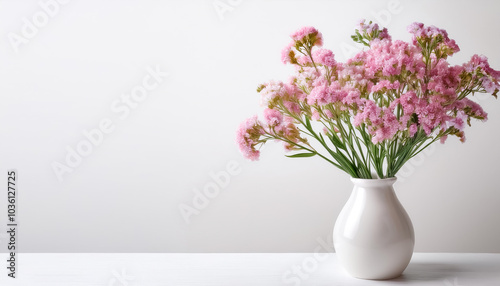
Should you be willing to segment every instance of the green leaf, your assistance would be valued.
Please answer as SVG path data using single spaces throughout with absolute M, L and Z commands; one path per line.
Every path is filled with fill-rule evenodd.
M 337 136 L 338 135 L 331 134 L 328 136 L 330 140 L 334 145 L 335 146 L 340 149 L 346 150 L 346 148 L 343 143 Z
M 301 153 L 290 155 L 285 155 L 286 157 L 293 158 L 310 157 L 317 155 L 315 154 L 317 153 Z
M 309 119 L 308 116 L 305 116 L 305 120 L 306 126 L 309 130 L 313 128 L 312 127 Z
M 325 143 L 325 141 L 321 133 L 319 133 L 319 137 L 320 137 L 322 143 Z

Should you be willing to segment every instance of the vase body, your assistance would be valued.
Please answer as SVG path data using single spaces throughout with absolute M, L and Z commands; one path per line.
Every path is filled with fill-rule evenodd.
M 351 276 L 363 279 L 390 279 L 400 276 L 409 263 L 413 253 L 414 243 L 414 232 L 411 220 L 396 196 L 393 188 L 396 178 L 380 179 L 360 179 L 350 178 L 355 186 L 350 197 L 340 213 L 335 224 L 333 236 L 335 249 L 339 262 Z

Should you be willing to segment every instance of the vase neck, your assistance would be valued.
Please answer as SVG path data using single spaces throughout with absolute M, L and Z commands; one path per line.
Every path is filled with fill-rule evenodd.
M 396 178 L 380 179 L 357 179 L 353 178 L 350 180 L 354 183 L 354 188 L 351 197 L 352 200 L 358 202 L 356 203 L 362 202 L 379 203 L 384 205 L 393 203 L 397 201 L 397 198 L 393 186 L 397 179 Z

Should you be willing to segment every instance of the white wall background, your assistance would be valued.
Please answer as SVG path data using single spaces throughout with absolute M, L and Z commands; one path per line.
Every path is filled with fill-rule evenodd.
M 369 1 L 152 1 L 67 1 L 44 22 L 41 4 L 50 0 L 34 1 L 0 1 L 0 171 L 1 185 L 6 187 L 6 170 L 16 168 L 19 172 L 19 243 L 21 252 L 313 252 L 321 240 L 328 241 L 336 218 L 352 189 L 348 176 L 319 159 L 286 159 L 280 144 L 268 144 L 259 162 L 245 162 L 234 143 L 235 131 L 242 120 L 261 111 L 255 86 L 270 79 L 285 80 L 293 69 L 280 63 L 280 51 L 289 41 L 288 35 L 300 26 L 313 25 L 323 33 L 326 47 L 334 50 L 337 60 L 344 61 L 349 52 L 350 36 L 358 19 L 367 18 L 386 25 L 395 39 L 410 40 L 405 27 L 416 20 L 446 29 L 462 48 L 450 61 L 455 64 L 465 62 L 475 53 L 487 54 L 493 67 L 500 69 L 498 3 L 493 1 L 396 1 L 395 6 L 389 0 Z M 416 232 L 416 252 L 500 252 L 500 188 L 498 182 L 500 155 L 499 141 L 500 101 L 480 95 L 479 100 L 491 118 L 485 123 L 475 122 L 467 132 L 467 142 L 462 144 L 452 137 L 445 145 L 436 145 L 404 168 L 396 185 L 397 194 L 412 218 Z M 82 132 L 97 128 L 104 118 L 115 128 L 87 156 L 59 181 L 52 168 L 55 161 L 64 164 L 68 146 L 73 149 L 86 140 Z M 231 175 L 229 184 L 187 223 L 178 208 L 182 205 L 193 206 L 194 191 L 215 183 L 210 174 L 226 170 L 228 165 L 237 174 Z M 168 73 L 127 115 L 120 98 L 142 84 L 148 67 Z M 5 252 L 6 195 L 0 195 L 0 241 Z M 219 16 L 213 4 L 227 3 L 232 8 Z M 12 33 L 26 38 L 17 46 L 11 43 Z M 39 26 L 29 31 L 23 18 L 33 23 L 34 15 Z M 112 111 L 113 104 L 122 109 Z

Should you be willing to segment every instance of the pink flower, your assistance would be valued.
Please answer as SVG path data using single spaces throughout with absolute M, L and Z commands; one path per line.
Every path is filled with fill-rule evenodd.
M 365 19 L 361 19 L 363 20 L 359 20 L 359 22 L 357 26 L 357 28 L 361 34 L 362 33 L 370 34 L 379 29 L 379 27 L 377 23 L 372 23 L 371 21 L 368 23 L 367 24 Z
M 387 28 L 385 28 L 381 30 L 379 34 L 379 39 L 386 39 L 391 40 L 391 36 L 388 33 L 388 32 Z
M 481 85 L 485 91 L 492 94 L 496 91 L 500 89 L 500 83 L 499 85 L 500 77 L 500 71 L 495 70 L 490 67 L 487 57 L 483 55 L 479 55 L 475 54 L 468 63 L 464 64 L 463 67 L 466 72 L 471 73 L 473 77 L 481 79 Z
M 492 94 L 497 90 L 499 90 L 500 86 L 497 81 L 497 84 L 488 77 L 484 77 L 482 81 L 482 86 L 485 90 L 487 93 L 491 93 Z
M 330 67 L 335 67 L 336 63 L 333 52 L 331 50 L 323 49 L 315 49 L 312 54 L 313 60 L 317 63 Z
M 315 109 L 312 111 L 312 114 L 311 119 L 315 120 L 319 120 L 320 119 L 320 115 L 318 111 Z
M 371 90 L 372 94 L 373 92 L 377 92 L 383 89 L 389 90 L 394 89 L 398 89 L 399 87 L 399 81 L 394 81 L 396 82 L 392 83 L 388 80 L 383 80 L 379 82 L 376 85 L 372 86 Z
M 419 108 L 426 105 L 426 104 L 421 102 L 421 101 L 417 96 L 415 92 L 416 91 L 409 91 L 400 96 L 399 102 L 397 99 L 392 103 L 397 103 L 401 104 L 404 114 L 411 115 Z
M 296 61 L 295 57 L 295 53 L 292 49 L 295 44 L 292 40 L 282 51 L 281 54 L 281 59 L 284 64 L 289 63 L 295 63 Z
M 332 112 L 332 111 L 329 110 L 329 109 L 325 109 L 327 110 L 324 110 L 324 114 L 329 118 L 333 118 L 334 116 Z
M 465 133 L 462 131 L 461 131 L 455 135 L 458 136 L 461 142 L 464 143 L 466 140 Z
M 412 72 L 423 68 L 425 73 L 425 65 L 419 52 L 414 46 L 408 45 L 410 44 L 398 40 L 393 42 L 386 40 L 376 40 L 371 43 L 371 49 L 360 55 L 360 60 L 362 60 L 364 64 L 363 71 L 371 77 L 380 72 L 382 72 L 383 76 L 392 76 L 401 74 L 404 69 Z
M 296 77 L 296 83 L 297 87 L 302 89 L 302 88 L 306 90 L 310 90 L 314 88 L 313 83 L 319 78 L 323 78 L 324 80 L 324 77 L 322 77 L 320 72 L 318 72 L 315 68 L 311 67 L 300 68 Z M 303 96 L 306 97 L 307 95 Z
M 283 120 L 283 115 L 277 110 L 268 108 L 264 110 L 264 117 L 269 126 L 277 126 L 281 124 Z
M 447 122 L 447 127 L 453 127 L 461 131 L 463 130 L 465 126 L 465 122 L 467 121 L 468 117 L 463 111 L 458 111 L 456 117 L 453 118 Z
M 263 129 L 260 122 L 258 121 L 257 116 L 254 116 L 241 123 L 237 131 L 236 140 L 240 150 L 245 158 L 255 161 L 260 157 L 260 151 L 255 149 L 255 147 L 259 142 L 259 138 L 263 133 Z
M 373 40 L 378 39 L 376 40 L 381 40 L 385 39 L 390 41 L 391 37 L 388 33 L 388 32 L 387 28 L 383 28 L 381 31 L 377 23 L 372 23 L 371 21 L 367 23 L 365 19 L 363 19 L 359 21 L 357 28 L 358 32 L 362 35 L 363 35 L 369 39 Z
M 262 90 L 261 88 L 260 93 L 262 97 L 261 104 L 264 106 L 266 106 L 276 98 L 279 98 L 284 96 L 285 92 L 285 90 L 283 82 L 279 82 L 271 81 L 263 85 Z
M 342 98 L 343 93 L 339 90 L 338 90 L 336 85 L 326 86 L 328 85 L 320 85 L 313 88 L 307 99 L 307 103 L 310 105 L 318 104 L 316 105 L 323 106 L 332 103 L 340 101 Z
M 444 144 L 448 137 L 449 136 L 445 135 L 440 138 L 440 143 L 443 144 Z
M 488 115 L 478 103 L 472 101 L 467 98 L 465 98 L 460 101 L 461 104 L 463 104 L 463 109 L 466 114 L 471 117 L 479 119 L 485 121 L 488 119 Z
M 433 47 L 438 49 L 445 57 L 452 54 L 456 53 L 460 50 L 458 46 L 454 40 L 449 38 L 447 32 L 434 26 L 426 26 L 421 23 L 414 23 L 408 26 L 408 31 L 413 35 L 412 39 L 415 46 L 418 46 L 423 49 L 428 45 L 437 45 Z
M 343 89 L 343 92 L 347 94 L 346 95 L 342 97 L 342 103 L 344 103 L 346 105 L 354 105 L 352 104 L 362 105 L 361 93 L 358 89 L 350 87 L 347 87 Z
M 291 124 L 293 124 L 295 121 L 296 120 L 292 117 L 288 116 L 284 116 L 284 122 L 286 125 Z
M 322 34 L 316 29 L 313 27 L 303 27 L 291 34 L 290 36 L 294 41 L 303 43 L 308 42 L 313 46 L 322 46 L 323 42 Z
M 299 115 L 301 111 L 300 106 L 300 105 L 294 102 L 286 101 L 283 103 L 285 107 L 289 111 L 294 114 Z
M 427 135 L 430 135 L 437 127 L 441 126 L 445 123 L 447 118 L 445 109 L 438 103 L 432 103 L 418 109 L 417 109 L 416 113 L 418 116 L 418 121 Z
M 367 100 L 363 106 L 361 106 L 361 112 L 358 112 L 355 117 L 353 122 L 355 126 L 359 126 L 363 123 L 365 123 L 370 126 L 371 125 L 377 125 L 381 122 L 380 119 L 381 114 L 382 110 L 375 102 L 371 100 Z
M 282 125 L 282 136 L 288 140 L 294 143 L 303 142 L 307 142 L 307 140 L 303 138 L 301 138 L 300 133 L 300 132 L 297 128 L 293 122 L 289 122 L 289 123 Z M 284 142 L 285 151 L 286 150 L 297 150 L 296 146 L 288 142 Z
M 417 125 L 416 124 L 412 124 L 412 126 L 411 124 L 408 130 L 409 132 L 409 136 L 412 137 L 414 136 L 418 129 Z
M 297 60 L 297 62 L 301 65 L 306 65 L 311 63 L 311 60 L 309 56 L 300 56 Z
M 422 31 L 424 27 L 424 25 L 425 24 L 421 23 L 414 22 L 407 27 L 407 31 L 412 34 L 419 36 L 421 36 L 423 32 Z

